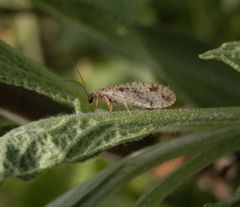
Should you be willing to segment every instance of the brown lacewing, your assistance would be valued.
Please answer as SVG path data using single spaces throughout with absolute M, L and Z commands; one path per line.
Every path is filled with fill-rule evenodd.
M 91 103 L 96 99 L 96 106 L 97 108 L 99 98 L 104 99 L 108 106 L 110 112 L 112 112 L 113 104 L 116 103 L 123 104 L 130 114 L 131 114 L 128 108 L 129 105 L 144 109 L 159 109 L 169 107 L 175 103 L 176 97 L 173 91 L 169 87 L 156 83 L 138 82 L 134 82 L 116 85 L 104 88 L 92 93 L 90 93 L 87 91 L 85 83 L 79 71 L 76 70 L 83 84 L 79 82 L 75 81 L 74 82 L 79 84 L 83 88 L 86 93 L 88 97 L 88 102 Z M 73 62 L 71 58 L 66 54 L 69 59 Z
M 136 82 L 130 82 L 132 83 L 121 84 L 103 88 L 95 92 L 88 94 L 88 100 L 91 104 L 95 98 L 96 100 L 96 106 L 99 98 L 103 98 L 106 102 L 108 106 L 110 112 L 112 111 L 113 103 L 119 103 L 124 105 L 130 114 L 129 108 L 128 110 L 128 105 L 133 106 L 144 109 L 159 109 L 169 107 L 174 104 L 176 100 L 176 96 L 175 96 L 174 92 L 167 87 L 158 83 Z

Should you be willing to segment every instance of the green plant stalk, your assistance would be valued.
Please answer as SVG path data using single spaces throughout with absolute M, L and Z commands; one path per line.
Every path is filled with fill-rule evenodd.
M 205 150 L 211 151 L 216 145 L 227 145 L 232 142 L 236 144 L 236 140 L 240 135 L 240 130 L 233 128 L 235 129 L 224 129 L 206 133 L 192 134 L 182 138 L 153 146 L 140 153 L 139 152 L 132 155 L 115 164 L 98 174 L 82 185 L 68 192 L 48 205 L 48 207 L 57 207 L 80 206 L 91 207 L 96 205 L 107 196 L 111 193 L 116 191 L 125 184 L 138 175 L 165 161 L 187 153 L 193 153 Z M 235 146 L 239 147 L 239 145 L 233 145 L 233 147 L 228 149 L 230 153 Z
M 140 197 L 135 206 L 136 207 L 151 207 L 158 206 L 163 200 L 167 196 L 187 179 L 189 178 L 211 163 L 218 158 L 226 154 L 226 153 L 230 153 L 240 148 L 240 138 L 239 129 L 237 129 L 232 135 L 231 137 L 226 136 L 224 141 L 215 144 L 210 147 L 206 150 L 206 148 L 201 151 L 188 160 L 185 164 L 178 169 L 162 180 L 156 183 L 151 187 Z

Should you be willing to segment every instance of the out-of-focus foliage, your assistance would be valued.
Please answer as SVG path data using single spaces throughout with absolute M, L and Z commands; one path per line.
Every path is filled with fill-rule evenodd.
M 234 196 L 230 199 L 226 201 L 213 204 L 214 203 L 209 203 L 204 206 L 207 207 L 231 207 L 238 206 L 240 202 L 239 188 L 238 188 Z

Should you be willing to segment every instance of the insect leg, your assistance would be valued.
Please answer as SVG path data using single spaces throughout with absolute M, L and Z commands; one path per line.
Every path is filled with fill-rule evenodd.
M 99 98 L 97 94 L 95 97 L 96 98 L 95 102 L 95 106 L 93 107 L 92 112 L 94 112 L 98 105 L 98 98 Z
M 102 97 L 105 99 L 105 100 L 108 106 L 110 112 L 112 112 L 113 106 L 110 100 L 110 99 L 105 96 Z
M 132 114 L 129 109 L 126 102 L 123 102 L 124 107 L 125 107 L 130 115 L 132 115 Z
M 99 96 L 97 94 L 96 99 L 94 110 L 97 108 L 99 99 Z

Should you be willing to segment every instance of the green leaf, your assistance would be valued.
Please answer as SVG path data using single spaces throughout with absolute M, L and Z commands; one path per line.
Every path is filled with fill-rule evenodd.
M 38 121 L 16 128 L 0 138 L 0 180 L 10 176 L 26 177 L 26 179 L 40 173 L 43 170 L 63 162 L 70 162 L 84 160 L 102 151 L 123 143 L 139 139 L 157 131 L 178 131 L 179 129 L 212 128 L 238 126 L 240 118 L 240 108 L 218 108 L 216 109 L 169 110 L 134 111 L 132 117 L 126 112 L 102 113 L 92 113 L 68 115 L 56 117 Z
M 204 205 L 204 207 L 236 207 L 240 206 L 240 189 L 239 187 L 233 197 L 225 201 L 217 203 L 209 203 Z
M 71 106 L 73 106 L 73 101 L 79 96 L 78 92 L 65 81 L 63 79 L 47 70 L 46 68 L 35 63 L 21 55 L 21 54 L 1 41 L 0 42 L 0 82 L 3 83 L 23 87 L 49 97 L 58 102 Z
M 215 159 L 240 148 L 240 142 L 239 135 L 240 137 L 240 132 L 239 128 L 235 130 L 229 130 L 225 135 L 225 139 L 223 142 L 217 143 L 208 148 L 203 148 L 203 150 L 195 155 L 191 158 L 182 166 L 178 169 L 162 180 L 154 184 L 148 189 L 146 191 L 139 199 L 134 207 L 150 207 L 159 206 L 163 199 L 168 195 L 187 179 L 189 178 L 213 162 Z
M 236 41 L 234 42 L 230 42 L 222 44 L 219 48 L 213 49 L 208 51 L 204 53 L 199 55 L 200 58 L 205 59 L 215 59 L 223 62 L 227 64 L 239 72 L 240 72 L 240 42 Z
M 224 130 L 219 130 L 206 133 L 193 134 L 165 143 L 161 143 L 151 147 L 141 152 L 136 153 L 114 164 L 108 168 L 102 171 L 82 185 L 66 193 L 48 205 L 48 207 L 57 207 L 80 206 L 90 207 L 91 206 L 95 206 L 107 196 L 111 193 L 116 191 L 125 184 L 138 175 L 165 161 L 181 155 L 185 153 L 195 153 L 203 150 L 214 151 L 217 146 L 225 146 L 222 152 L 230 152 L 233 148 L 235 149 L 240 147 L 240 140 L 238 138 L 240 134 L 240 129 L 226 129 Z M 218 155 L 221 154 L 220 149 L 222 148 L 218 148 Z M 206 155 L 202 157 L 206 159 Z

